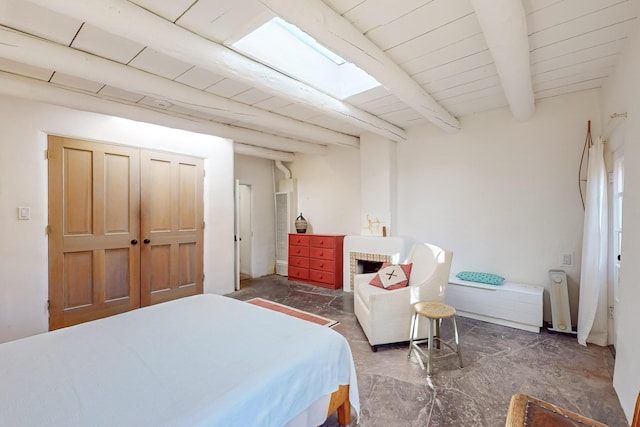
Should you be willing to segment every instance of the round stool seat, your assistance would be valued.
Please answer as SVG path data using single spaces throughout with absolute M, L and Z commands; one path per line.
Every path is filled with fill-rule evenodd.
M 418 302 L 414 307 L 416 313 L 427 318 L 432 319 L 440 319 L 451 318 L 455 316 L 456 312 L 453 307 L 443 303 L 435 302 Z

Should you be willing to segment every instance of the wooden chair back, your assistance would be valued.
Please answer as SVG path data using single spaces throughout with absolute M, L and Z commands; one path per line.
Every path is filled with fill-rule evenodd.
M 634 414 L 631 426 L 629 427 L 640 427 L 640 394 L 639 392 L 635 407 Z

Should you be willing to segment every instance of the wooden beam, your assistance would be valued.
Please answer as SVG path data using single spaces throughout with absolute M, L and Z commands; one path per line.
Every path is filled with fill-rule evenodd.
M 47 69 L 51 69 L 71 75 L 122 89 L 168 102 L 172 104 L 241 122 L 256 124 L 286 135 L 297 136 L 301 139 L 322 144 L 332 144 L 359 147 L 358 138 L 280 115 L 219 96 L 112 61 L 55 43 L 50 42 L 37 38 L 0 26 L 0 57 Z
M 56 85 L 39 80 L 0 71 L 0 93 L 7 95 L 61 106 L 79 110 L 93 112 L 195 132 L 231 139 L 235 141 L 278 151 L 293 152 L 322 155 L 326 154 L 327 146 L 299 141 L 238 127 L 211 122 L 206 120 L 176 113 L 168 114 L 167 111 L 124 101 L 116 101 L 78 90 L 69 90 Z
M 507 99 L 513 116 L 518 120 L 523 121 L 528 119 L 535 113 L 535 98 L 531 75 L 530 54 L 526 16 L 522 2 L 518 0 L 471 0 L 472 4 L 481 27 L 490 52 L 495 64 L 502 88 Z
M 384 52 L 349 22 L 320 0 L 257 0 L 276 14 L 315 38 L 318 42 L 365 71 L 379 82 L 389 91 L 420 114 L 445 131 L 449 133 L 457 132 L 460 128 L 460 123 Z
M 244 155 L 263 158 L 273 160 L 292 162 L 295 158 L 294 154 L 285 152 L 272 150 L 261 147 L 238 143 L 236 142 L 234 145 L 234 153 Z
M 386 121 L 291 78 L 264 65 L 249 59 L 224 46 L 218 44 L 174 24 L 126 0 L 28 0 L 42 7 L 89 23 L 104 30 L 144 45 L 186 63 L 195 65 L 256 88 L 267 93 L 290 100 L 359 128 L 385 137 L 394 141 L 402 141 L 406 139 L 406 131 Z

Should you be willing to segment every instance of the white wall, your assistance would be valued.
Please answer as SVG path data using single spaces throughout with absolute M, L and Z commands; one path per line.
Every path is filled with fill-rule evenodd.
M 583 212 L 578 190 L 578 168 L 587 129 L 587 121 L 592 119 L 592 133 L 597 134 L 599 119 L 599 97 L 597 91 L 577 94 L 538 101 L 534 117 L 525 122 L 515 122 L 507 108 L 462 118 L 462 130 L 455 134 L 445 134 L 431 125 L 410 130 L 408 143 L 398 144 L 398 233 L 441 245 L 453 251 L 452 273 L 463 271 L 478 271 L 498 274 L 513 282 L 548 285 L 548 269 L 560 268 L 560 252 L 574 252 L 575 268 L 564 268 L 568 275 L 573 324 L 577 323 L 577 311 Z M 545 306 L 545 319 L 551 320 L 548 302 Z
M 387 236 L 393 235 L 395 231 L 396 211 L 396 184 L 397 178 L 396 163 L 396 143 L 375 134 L 367 133 L 360 136 L 360 148 L 361 170 L 361 230 L 360 234 L 384 235 L 385 230 Z M 376 224 L 368 229 L 364 227 L 373 225 L 369 221 L 380 221 L 380 224 Z
M 607 80 L 602 91 L 602 110 L 605 135 L 609 136 L 610 144 L 614 149 L 624 150 L 624 164 L 625 170 L 623 200 L 623 232 L 620 277 L 618 299 L 615 303 L 616 347 L 616 357 L 614 375 L 614 385 L 627 418 L 631 421 L 636 399 L 640 390 L 640 335 L 637 330 L 640 323 L 640 312 L 638 308 L 640 300 L 640 288 L 638 279 L 640 275 L 640 103 L 640 86 L 637 79 L 640 74 L 640 24 L 636 23 L 635 32 L 627 42 L 626 51 L 616 66 L 614 72 Z M 620 113 L 627 112 L 628 119 L 610 120 L 608 116 L 615 112 Z
M 252 243 L 251 270 L 254 278 L 275 273 L 275 214 L 273 161 L 265 159 L 241 155 L 234 155 L 234 176 L 240 183 L 251 186 L 251 202 Z
M 360 188 L 360 153 L 358 149 L 329 146 L 326 156 L 317 156 L 296 154 L 295 161 L 290 164 L 292 177 L 297 179 L 298 195 L 298 213 L 302 212 L 310 225 L 307 233 L 324 234 L 360 234 L 361 193 Z
M 226 293 L 233 291 L 233 145 L 229 140 L 111 117 L 7 97 L 0 96 L 0 127 L 3 133 L 0 143 L 0 263 L 0 342 L 6 341 L 46 331 L 48 327 L 48 313 L 46 307 L 48 296 L 48 267 L 46 227 L 48 214 L 47 201 L 47 163 L 45 156 L 48 133 L 85 139 L 188 154 L 205 158 L 205 219 L 206 223 L 204 252 L 205 292 Z M 31 206 L 31 221 L 18 221 L 16 210 L 18 206 Z

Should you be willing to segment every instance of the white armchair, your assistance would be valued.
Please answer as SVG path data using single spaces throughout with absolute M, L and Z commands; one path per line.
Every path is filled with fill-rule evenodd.
M 354 308 L 355 314 L 371 346 L 373 351 L 377 351 L 377 345 L 409 341 L 411 321 L 414 305 L 419 302 L 424 301 L 444 302 L 450 271 L 452 256 L 452 252 L 427 243 L 414 244 L 404 264 L 413 263 L 408 286 L 399 289 L 389 290 L 369 285 L 376 273 L 354 275 Z M 423 317 L 418 327 L 418 339 L 427 338 L 427 326 L 426 321 Z

